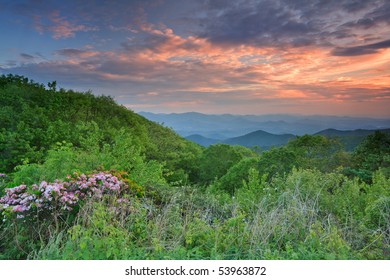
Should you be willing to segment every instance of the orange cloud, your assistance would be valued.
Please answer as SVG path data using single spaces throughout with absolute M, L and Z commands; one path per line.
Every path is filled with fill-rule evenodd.
M 241 104 L 252 110 L 261 109 L 265 112 L 272 113 L 272 107 L 297 113 L 300 109 L 317 113 L 323 111 L 327 113 L 342 112 L 344 106 L 349 113 L 363 109 L 361 103 L 366 102 L 368 108 L 378 106 L 378 113 L 387 114 L 383 103 L 389 105 L 390 71 L 390 49 L 380 49 L 376 53 L 357 56 L 331 56 L 330 49 L 323 47 L 305 47 L 293 48 L 259 47 L 244 45 L 216 45 L 206 39 L 193 36 L 180 36 L 171 29 L 162 25 L 142 24 L 137 32 L 144 37 L 143 43 L 128 41 L 121 49 L 106 51 L 99 51 L 92 48 L 59 50 L 55 54 L 62 56 L 59 60 L 42 66 L 59 67 L 73 69 L 73 73 L 92 75 L 110 90 L 117 90 L 118 95 L 125 96 L 124 92 L 137 97 L 138 102 L 130 102 L 124 98 L 123 103 L 138 109 L 166 107 L 177 110 L 194 110 L 201 105 L 205 108 L 210 104 L 232 108 Z M 51 17 L 55 25 L 52 30 L 57 39 L 73 36 L 75 32 L 82 31 L 87 27 L 74 25 L 55 14 Z

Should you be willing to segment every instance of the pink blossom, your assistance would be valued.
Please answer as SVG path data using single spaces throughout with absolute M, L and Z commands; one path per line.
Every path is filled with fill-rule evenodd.
M 36 191 L 33 193 L 29 190 L 26 185 L 17 186 L 13 188 L 5 189 L 6 194 L 0 198 L 0 208 L 4 211 L 10 207 L 14 213 L 25 213 L 23 214 L 18 214 L 16 218 L 22 218 L 28 215 L 36 215 L 36 212 L 29 212 L 32 206 L 39 208 L 39 211 L 51 211 L 56 208 L 69 211 L 73 210 L 73 208 L 79 201 L 93 196 L 100 197 L 104 195 L 114 193 L 119 194 L 121 190 L 125 190 L 128 186 L 121 181 L 116 177 L 108 173 L 100 172 L 100 173 L 89 175 L 82 174 L 75 179 L 69 182 L 61 182 L 55 179 L 54 183 L 49 183 L 42 181 L 39 186 L 35 184 L 31 186 L 31 190 Z

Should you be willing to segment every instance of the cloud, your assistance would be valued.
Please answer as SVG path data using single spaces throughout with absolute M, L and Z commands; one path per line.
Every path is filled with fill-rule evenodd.
M 215 43 L 246 44 L 251 44 L 259 46 L 268 46 L 278 44 L 282 42 L 287 43 L 293 43 L 294 38 L 298 38 L 311 32 L 315 32 L 316 28 L 313 25 L 294 14 L 294 10 L 290 10 L 284 5 L 277 1 L 263 1 L 256 3 L 251 1 L 245 2 L 240 5 L 236 5 L 229 0 L 229 5 L 222 10 L 218 10 L 214 16 L 209 15 L 205 22 L 205 27 L 202 36 Z M 214 13 L 212 9 L 210 14 Z
M 51 33 L 54 39 L 61 39 L 74 37 L 77 32 L 99 31 L 99 28 L 95 21 L 89 19 L 83 8 L 81 11 L 80 7 L 85 7 L 78 1 L 73 1 L 69 0 L 65 5 L 59 1 L 16 1 L 7 3 L 5 10 L 12 13 L 17 16 L 22 16 L 30 19 L 34 28 L 38 33 L 43 34 L 47 32 Z M 85 4 L 86 0 L 82 2 Z M 81 24 L 80 21 L 84 21 Z
M 60 9 L 51 2 L 39 13 L 37 9 L 25 10 L 36 23 L 36 30 L 44 33 L 48 32 L 55 40 L 49 40 L 57 49 L 44 53 L 45 59 L 30 55 L 35 51 L 23 50 L 15 51 L 18 60 L 6 66 L 7 71 L 25 75 L 42 82 L 56 80 L 59 86 L 81 90 L 91 89 L 97 94 L 106 94 L 116 97 L 121 104 L 131 104 L 136 108 L 156 110 L 163 107 L 178 111 L 198 111 L 202 108 L 211 112 L 267 112 L 289 110 L 330 110 L 332 102 L 339 104 L 337 110 L 342 113 L 342 105 L 366 103 L 382 105 L 378 113 L 387 114 L 384 105 L 389 103 L 390 38 L 388 33 L 387 6 L 384 1 L 366 1 L 344 0 L 316 1 L 258 0 L 191 1 L 191 9 L 184 7 L 187 1 L 136 1 L 136 5 L 129 5 L 127 1 L 99 1 L 85 0 L 78 7 L 74 0 Z M 93 31 L 93 36 L 76 36 L 81 32 Z M 102 39 L 106 40 L 103 46 L 98 43 Z M 57 41 L 66 38 L 74 38 L 66 41 Z
M 72 48 L 64 48 L 66 49 L 61 49 L 54 52 L 55 54 L 71 58 L 82 58 L 91 57 L 95 56 L 99 54 L 99 52 L 91 50 L 87 50 Z
M 54 35 L 52 35 L 54 39 L 58 39 L 65 38 L 74 37 L 76 32 L 80 32 L 97 31 L 98 27 L 87 26 L 83 24 L 78 24 L 68 21 L 65 17 L 61 17 L 59 13 L 60 12 L 55 11 L 49 16 L 50 24 L 50 25 L 44 27 L 45 29 L 50 31 Z
M 171 29 L 161 26 L 149 25 L 140 28 L 143 40 L 123 44 L 121 49 L 114 51 L 100 51 L 90 48 L 84 49 L 70 48 L 60 49 L 54 52 L 60 60 L 24 65 L 14 70 L 61 77 L 65 83 L 85 82 L 94 83 L 94 87 L 103 90 L 115 87 L 120 92 L 131 88 L 131 92 L 142 92 L 150 98 L 156 98 L 146 93 L 155 92 L 164 97 L 169 93 L 185 94 L 189 92 L 222 98 L 235 96 L 268 99 L 281 99 L 303 97 L 313 101 L 325 98 L 322 92 L 328 92 L 333 95 L 345 86 L 359 88 L 356 83 L 357 79 L 369 85 L 360 84 L 360 88 L 370 87 L 368 80 L 371 80 L 371 86 L 376 83 L 383 86 L 386 80 L 382 74 L 374 73 L 369 75 L 367 71 L 372 65 L 376 69 L 387 68 L 386 57 L 380 54 L 357 60 L 350 57 L 331 59 L 327 50 L 310 47 L 298 49 L 282 50 L 276 47 L 264 47 L 224 45 L 214 45 L 205 39 L 192 36 L 186 37 L 180 36 Z M 326 82 L 329 86 L 324 86 L 322 81 Z M 379 47 L 387 44 L 374 45 Z
M 377 43 L 365 45 L 351 47 L 341 48 L 335 48 L 332 52 L 333 55 L 338 56 L 356 56 L 368 54 L 372 54 L 376 53 L 380 50 L 383 49 L 390 48 L 390 40 L 386 40 Z
M 388 31 L 390 22 L 390 5 L 388 1 L 377 0 L 367 1 L 359 0 L 315 1 L 304 0 L 290 1 L 286 0 L 238 1 L 228 1 L 216 2 L 211 0 L 206 2 L 205 16 L 199 16 L 203 30 L 198 34 L 216 44 L 249 44 L 255 46 L 268 46 L 283 48 L 309 46 L 330 47 L 335 45 L 342 47 L 361 44 L 361 38 L 373 33 L 372 28 L 376 28 L 376 33 L 382 41 L 389 39 Z
M 25 53 L 21 53 L 20 56 L 23 60 L 31 60 L 35 59 L 35 57 L 31 55 Z

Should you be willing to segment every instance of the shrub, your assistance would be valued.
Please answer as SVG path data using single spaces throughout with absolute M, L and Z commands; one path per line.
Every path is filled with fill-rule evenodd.
M 25 258 L 31 252 L 44 245 L 53 235 L 57 235 L 58 233 L 72 224 L 80 208 L 88 198 L 94 198 L 99 199 L 104 196 L 117 197 L 125 192 L 129 192 L 129 186 L 125 182 L 132 182 L 128 179 L 121 180 L 121 178 L 109 173 L 100 172 L 95 174 L 87 175 L 83 174 L 79 175 L 75 173 L 73 177 L 68 176 L 67 181 L 55 181 L 51 183 L 42 181 L 39 185 L 35 184 L 28 186 L 24 184 L 11 188 L 5 189 L 5 195 L 0 198 L 0 209 L 2 216 L 2 239 L 4 239 L 5 246 L 11 255 L 6 257 L 11 259 L 20 258 Z M 131 189 L 133 192 L 139 190 L 137 184 L 132 184 Z

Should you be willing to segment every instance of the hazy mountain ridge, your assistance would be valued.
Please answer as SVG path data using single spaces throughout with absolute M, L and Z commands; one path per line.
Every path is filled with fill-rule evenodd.
M 277 115 L 232 115 L 228 114 L 218 115 L 210 115 L 192 112 L 188 113 L 158 114 L 143 112 L 139 112 L 139 114 L 155 122 L 161 123 L 173 129 L 179 134 L 185 137 L 196 134 L 198 134 L 204 137 L 219 140 L 242 136 L 249 133 L 260 130 L 273 134 L 291 134 L 295 135 L 314 134 L 330 128 L 343 131 L 360 129 L 369 130 L 385 129 L 390 127 L 390 119 L 384 118 L 380 119 L 360 117 L 334 116 L 324 116 L 316 115 L 310 116 L 288 115 L 283 114 Z
M 140 112 L 139 114 L 152 121 L 163 124 L 171 128 L 187 139 L 206 147 L 213 144 L 220 143 L 224 143 L 249 147 L 257 146 L 263 149 L 267 149 L 273 146 L 280 146 L 285 144 L 297 135 L 312 134 L 317 134 L 329 137 L 337 137 L 347 150 L 351 150 L 355 147 L 362 141 L 364 137 L 372 133 L 376 130 L 383 130 L 387 132 L 390 125 L 390 119 L 379 119 L 358 117 L 322 116 L 318 115 L 312 116 L 284 115 L 233 115 L 229 114 L 217 115 L 210 115 L 193 112 L 185 113 L 159 114 Z
M 258 130 L 245 135 L 228 139 L 224 141 L 224 143 L 234 145 L 239 145 L 247 147 L 252 147 L 257 146 L 263 149 L 268 149 L 273 146 L 281 146 L 286 144 L 291 139 L 295 138 L 296 136 L 292 134 L 282 134 L 278 135 L 269 133 L 261 130 Z
M 269 133 L 261 130 L 258 130 L 241 136 L 229 138 L 224 140 L 215 139 L 202 136 L 203 135 L 195 134 L 185 137 L 186 139 L 194 142 L 202 146 L 207 147 L 211 145 L 219 143 L 233 145 L 238 145 L 246 147 L 251 148 L 256 146 L 262 149 L 268 149 L 273 146 L 281 146 L 287 144 L 289 140 L 294 138 L 297 136 L 290 134 L 282 134 L 278 135 Z
M 186 139 L 196 143 L 202 146 L 207 147 L 214 144 L 220 143 L 223 141 L 221 140 L 210 138 L 208 138 L 198 134 L 193 134 L 186 137 L 185 137 Z
M 259 130 L 244 135 L 223 140 L 208 138 L 198 134 L 191 135 L 186 137 L 185 138 L 198 144 L 207 147 L 213 144 L 222 143 L 233 145 L 239 145 L 251 148 L 256 146 L 266 150 L 273 146 L 281 146 L 287 144 L 289 140 L 294 139 L 297 135 L 289 134 L 274 134 Z M 351 151 L 367 136 L 378 130 L 367 130 L 362 129 L 352 130 L 345 130 L 327 129 L 318 132 L 312 135 L 320 135 L 332 138 L 337 138 L 347 151 Z M 390 135 L 390 129 L 378 129 L 380 131 Z

